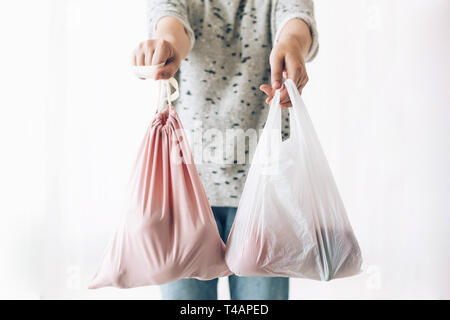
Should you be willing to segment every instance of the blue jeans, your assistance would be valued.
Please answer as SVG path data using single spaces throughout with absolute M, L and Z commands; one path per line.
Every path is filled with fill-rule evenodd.
M 228 277 L 230 292 L 230 296 L 232 300 L 287 300 L 289 289 L 289 278 L 279 277 L 243 277 L 232 275 Z M 218 278 L 210 280 L 183 279 L 160 286 L 163 299 L 168 300 L 217 300 L 217 288 Z M 237 208 L 232 207 L 211 207 L 218 227 L 219 233 L 225 243 L 234 220 Z

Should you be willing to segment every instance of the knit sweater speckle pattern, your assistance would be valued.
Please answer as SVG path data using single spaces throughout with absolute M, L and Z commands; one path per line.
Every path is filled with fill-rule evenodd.
M 266 95 L 258 89 L 262 83 L 270 83 L 270 74 L 269 55 L 284 24 L 294 18 L 299 18 L 306 22 L 310 28 L 313 41 L 306 61 L 313 59 L 318 52 L 318 38 L 312 1 L 304 0 L 275 0 L 271 1 L 253 0 L 148 0 L 147 5 L 147 14 L 149 26 L 149 38 L 152 38 L 157 22 L 162 16 L 172 16 L 177 18 L 183 23 L 191 41 L 191 50 L 187 58 L 183 60 L 176 75 L 180 88 L 180 97 L 174 103 L 189 141 L 195 162 L 211 206 L 237 207 L 249 167 L 256 140 L 266 120 L 269 106 L 265 103 Z M 282 110 L 282 133 L 285 138 L 289 133 L 288 110 Z

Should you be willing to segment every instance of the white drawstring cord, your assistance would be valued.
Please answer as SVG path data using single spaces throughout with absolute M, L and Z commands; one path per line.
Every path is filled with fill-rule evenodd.
M 157 83 L 157 110 L 160 111 L 160 105 L 164 106 L 164 101 L 167 100 L 168 104 L 171 105 L 173 101 L 179 97 L 179 88 L 178 83 L 176 79 L 173 77 L 167 80 L 155 80 Z M 154 79 L 155 74 L 158 68 L 164 65 L 164 63 L 160 63 L 162 64 L 147 66 L 135 66 L 133 67 L 135 75 L 140 78 L 149 79 Z M 161 91 L 162 87 L 161 85 L 163 81 L 166 86 L 166 96 L 161 103 Z M 172 93 L 170 87 L 171 85 L 175 89 Z

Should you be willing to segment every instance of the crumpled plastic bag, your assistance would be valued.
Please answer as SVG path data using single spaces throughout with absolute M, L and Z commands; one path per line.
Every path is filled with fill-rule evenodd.
M 263 132 L 257 146 L 240 201 L 235 220 L 227 242 L 226 255 L 226 262 L 231 271 L 241 276 L 280 276 L 327 280 L 355 275 L 360 272 L 362 260 L 360 248 L 351 226 L 327 161 L 302 99 L 293 81 L 289 79 L 285 82 L 293 107 L 289 108 L 290 118 L 290 138 L 282 142 L 281 133 L 281 109 L 279 104 L 280 90 L 275 93 Z

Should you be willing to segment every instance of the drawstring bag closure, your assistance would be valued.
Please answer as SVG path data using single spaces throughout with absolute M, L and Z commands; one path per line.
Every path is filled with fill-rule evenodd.
M 147 66 L 134 66 L 134 72 L 137 77 L 143 79 L 153 79 L 157 84 L 157 112 L 161 112 L 165 109 L 166 105 L 173 106 L 172 103 L 174 101 L 179 97 L 179 87 L 178 83 L 176 79 L 172 77 L 169 79 L 155 80 L 154 78 L 157 70 L 161 67 L 165 65 L 165 62 L 160 64 Z M 166 88 L 166 97 L 161 101 L 163 86 L 162 84 L 164 84 Z M 175 91 L 171 92 L 171 87 L 173 87 Z M 167 101 L 167 104 L 164 102 Z
M 175 78 L 171 77 L 170 79 L 166 80 L 155 80 L 157 83 L 157 111 L 160 112 L 164 110 L 166 105 L 165 104 L 166 99 L 167 101 L 167 105 L 172 106 L 172 101 L 176 100 L 179 96 L 179 88 L 177 80 Z M 161 102 L 161 96 L 162 84 L 163 82 L 166 88 L 166 96 Z M 172 91 L 171 93 L 171 85 L 174 89 L 173 93 Z

